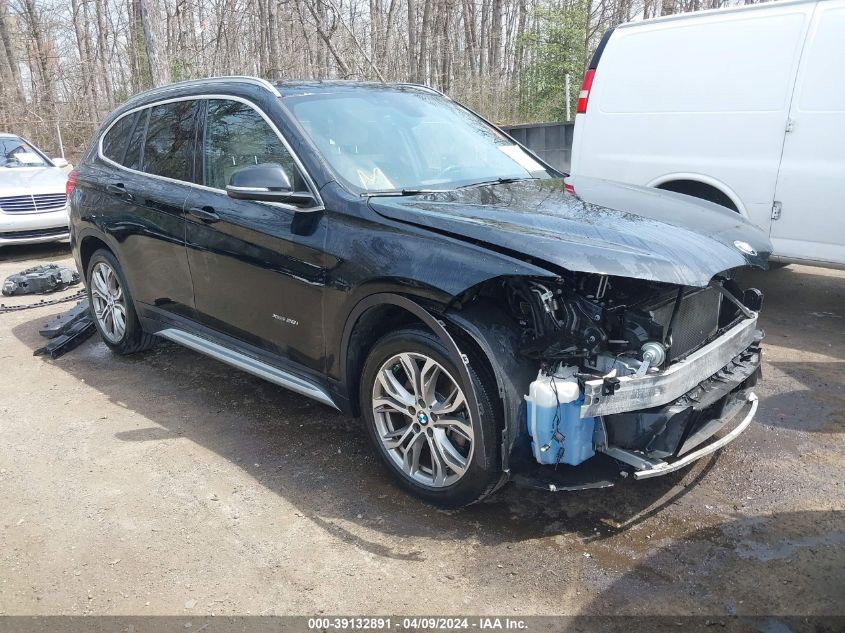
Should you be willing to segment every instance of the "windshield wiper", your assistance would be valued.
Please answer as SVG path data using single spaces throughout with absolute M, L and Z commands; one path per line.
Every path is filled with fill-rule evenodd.
M 443 193 L 454 189 L 435 189 L 413 188 L 404 188 L 400 190 L 392 190 L 365 192 L 361 194 L 362 197 L 405 196 L 410 196 L 435 193 Z M 471 183 L 454 188 L 459 189 L 488 185 L 507 184 L 527 180 L 533 180 L 538 179 L 535 177 L 499 177 L 499 178 Z
M 508 184 L 528 180 L 538 179 L 534 177 L 500 177 L 494 179 L 476 182 L 458 187 L 459 189 L 476 187 L 480 186 L 502 184 Z
M 435 193 L 442 193 L 447 190 L 441 189 L 404 188 L 400 190 L 391 190 L 367 192 L 361 193 L 362 197 L 375 197 L 394 196 L 398 197 L 405 196 L 410 196 Z

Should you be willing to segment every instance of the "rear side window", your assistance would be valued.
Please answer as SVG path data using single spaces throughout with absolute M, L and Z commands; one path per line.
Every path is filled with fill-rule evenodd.
M 245 166 L 266 163 L 276 163 L 286 171 L 295 191 L 308 190 L 296 167 L 292 157 L 283 143 L 261 115 L 250 106 L 240 102 L 225 100 L 209 100 L 203 149 L 205 185 L 224 190 L 233 172 Z
M 107 158 L 119 164 L 123 164 L 125 154 L 128 146 L 130 148 L 129 138 L 139 114 L 133 113 L 122 117 L 114 124 L 105 136 L 103 140 L 103 155 Z
M 195 135 L 194 128 L 198 101 L 179 101 L 171 103 L 155 106 L 150 109 L 149 119 L 143 153 L 144 172 L 183 181 L 191 181 L 193 168 L 193 147 Z

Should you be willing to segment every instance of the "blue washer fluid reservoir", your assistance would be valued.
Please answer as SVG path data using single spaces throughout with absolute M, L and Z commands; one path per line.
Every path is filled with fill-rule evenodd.
M 545 375 L 541 372 L 529 387 L 529 395 L 525 396 L 527 403 L 527 417 L 528 431 L 532 439 L 532 452 L 538 463 L 553 465 L 559 463 L 571 465 L 578 465 L 594 455 L 593 436 L 595 425 L 595 417 L 580 418 L 580 409 L 583 399 L 575 376 L 559 370 L 555 375 Z M 556 428 L 562 439 L 555 437 Z M 560 447 L 564 449 L 561 457 Z M 556 422 L 556 413 L 559 418 Z

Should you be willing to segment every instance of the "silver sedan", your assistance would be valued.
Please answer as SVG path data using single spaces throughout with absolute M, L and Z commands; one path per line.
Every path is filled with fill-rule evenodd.
M 64 159 L 50 159 L 33 145 L 17 135 L 0 134 L 0 245 L 45 242 L 67 239 L 69 235 L 66 187 L 68 176 L 67 170 L 68 164 Z

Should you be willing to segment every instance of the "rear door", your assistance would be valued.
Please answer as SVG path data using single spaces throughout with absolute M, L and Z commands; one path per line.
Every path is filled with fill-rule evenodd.
M 790 114 L 789 131 L 786 135 L 775 196 L 780 217 L 771 223 L 771 236 L 775 253 L 787 259 L 804 259 L 825 263 L 845 264 L 845 145 L 845 0 L 832 0 L 818 4 L 803 53 Z
M 106 211 L 102 220 L 103 228 L 114 237 L 119 245 L 118 255 L 136 302 L 189 317 L 193 310 L 193 293 L 185 246 L 185 220 L 183 208 L 192 186 L 198 101 L 191 99 L 181 99 L 144 108 L 117 121 L 103 140 L 103 157 L 114 166 L 107 170 L 99 188 L 109 201 L 99 206 Z M 144 305 L 139 305 L 142 313 L 146 313 Z
M 225 188 L 233 172 L 248 165 L 273 162 L 283 167 L 296 190 L 308 190 L 301 171 L 277 129 L 257 106 L 243 99 L 214 99 L 205 101 L 205 121 L 199 144 L 199 167 L 204 188 L 195 192 L 187 203 L 187 245 L 198 317 L 204 325 L 244 342 L 318 371 L 322 371 L 322 302 L 325 273 L 323 265 L 323 246 L 326 234 L 326 218 L 322 212 L 300 213 L 295 206 L 228 198 Z

